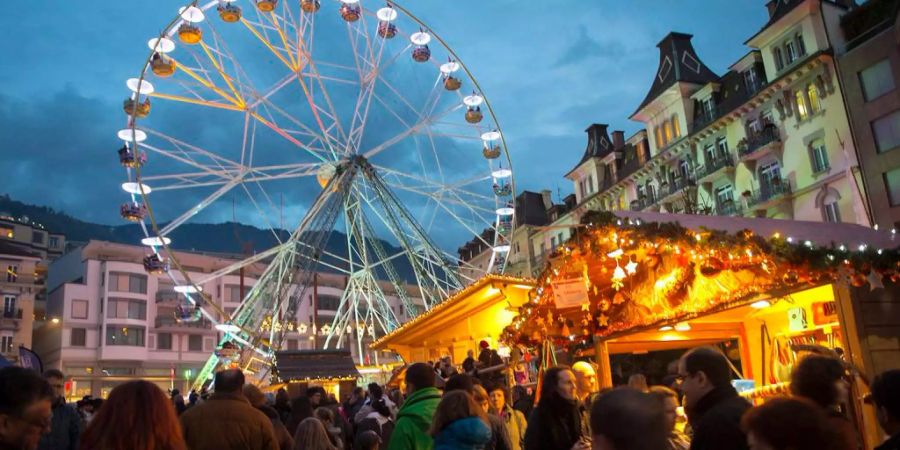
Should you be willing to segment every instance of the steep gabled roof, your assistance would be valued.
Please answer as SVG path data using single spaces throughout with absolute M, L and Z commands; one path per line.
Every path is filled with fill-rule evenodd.
M 703 85 L 711 81 L 717 80 L 718 76 L 707 67 L 697 55 L 691 43 L 692 35 L 675 32 L 671 32 L 656 45 L 660 51 L 659 64 L 652 86 L 644 99 L 632 115 L 632 117 L 677 82 L 685 82 Z
M 602 158 L 614 151 L 614 146 L 608 134 L 608 124 L 595 124 L 589 126 L 585 131 L 588 135 L 588 142 L 583 155 L 579 162 L 565 176 L 567 177 L 585 162 L 594 157 Z
M 349 350 L 289 350 L 276 352 L 276 364 L 277 376 L 282 382 L 293 381 L 301 381 L 324 380 L 340 378 L 356 378 L 360 377 Z
M 540 226 L 546 225 L 549 221 L 542 193 L 529 191 L 525 190 L 516 197 L 515 208 L 515 218 L 517 226 L 527 225 Z

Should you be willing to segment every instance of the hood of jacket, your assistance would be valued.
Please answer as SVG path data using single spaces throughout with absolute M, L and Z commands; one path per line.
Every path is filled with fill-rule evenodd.
M 491 430 L 487 424 L 478 417 L 470 417 L 454 421 L 449 424 L 435 436 L 435 446 L 447 446 L 447 448 L 462 448 L 475 447 L 480 448 L 489 442 L 491 435 Z
M 441 392 L 437 389 L 432 387 L 418 390 L 409 396 L 403 404 L 397 415 L 397 420 L 404 418 L 410 419 L 422 429 L 427 429 L 430 425 L 436 409 L 441 397 Z

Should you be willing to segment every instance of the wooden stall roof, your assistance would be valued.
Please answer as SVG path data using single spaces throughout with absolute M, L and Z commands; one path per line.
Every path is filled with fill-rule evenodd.
M 526 302 L 528 292 L 535 287 L 535 281 L 532 279 L 490 274 L 479 279 L 428 311 L 418 316 L 371 344 L 371 348 L 377 350 L 389 349 L 393 345 L 414 345 L 421 342 L 424 336 L 431 338 L 442 329 L 441 325 L 458 321 L 477 313 L 499 302 L 513 298 L 516 306 Z
M 276 368 L 278 377 L 282 382 L 293 381 L 305 381 L 339 379 L 358 378 L 360 375 L 355 365 L 349 350 L 289 350 L 276 352 Z

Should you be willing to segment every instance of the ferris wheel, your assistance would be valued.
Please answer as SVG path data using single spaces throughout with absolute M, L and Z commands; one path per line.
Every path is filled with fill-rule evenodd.
M 125 81 L 130 94 L 123 104 L 127 125 L 117 133 L 123 144 L 118 153 L 128 179 L 122 186 L 129 199 L 119 208 L 123 218 L 141 225 L 149 252 L 143 262 L 147 272 L 169 275 L 184 298 L 177 320 L 211 320 L 222 333 L 219 356 L 212 355 L 198 379 L 201 383 L 218 365 L 223 354 L 235 364 L 267 366 L 288 329 L 270 324 L 293 320 L 317 269 L 342 273 L 348 280 L 332 323 L 320 330 L 325 348 L 341 347 L 354 338 L 361 349 L 364 337 L 386 334 L 400 325 L 399 314 L 387 302 L 386 285 L 409 317 L 417 315 L 416 298 L 429 309 L 484 273 L 503 271 L 514 224 L 514 180 L 502 131 L 479 85 L 453 50 L 423 22 L 395 2 L 362 4 L 359 0 L 214 0 L 187 4 L 148 44 L 150 50 L 138 75 Z M 181 227 L 231 218 L 239 210 L 238 220 L 270 231 L 274 244 L 202 279 L 191 278 L 169 246 Z M 266 267 L 233 314 L 228 314 L 201 287 L 248 265 Z M 477 265 L 460 259 L 455 247 L 473 237 L 490 250 L 487 260 Z

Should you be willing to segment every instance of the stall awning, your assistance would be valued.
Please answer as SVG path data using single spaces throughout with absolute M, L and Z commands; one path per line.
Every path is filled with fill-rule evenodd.
M 430 344 L 460 342 L 491 335 L 496 339 L 500 332 L 511 320 L 520 306 L 527 301 L 528 293 L 534 286 L 534 280 L 498 275 L 486 275 L 444 301 L 373 343 L 370 347 L 376 350 L 391 350 L 399 353 L 408 361 L 411 348 L 422 348 Z
M 356 378 L 360 377 L 349 350 L 291 350 L 276 352 L 276 368 L 278 377 L 282 382 L 297 381 L 307 381 Z

